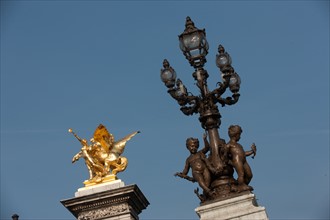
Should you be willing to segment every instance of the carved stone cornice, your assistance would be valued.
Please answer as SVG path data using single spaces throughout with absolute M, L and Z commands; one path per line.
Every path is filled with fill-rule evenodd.
M 125 215 L 131 215 L 133 219 L 138 219 L 138 214 L 150 204 L 138 187 L 137 185 L 128 185 L 120 188 L 109 190 L 88 195 L 82 196 L 60 201 L 77 219 L 81 220 L 90 219 L 88 220 L 99 219 L 104 219 L 107 217 Z

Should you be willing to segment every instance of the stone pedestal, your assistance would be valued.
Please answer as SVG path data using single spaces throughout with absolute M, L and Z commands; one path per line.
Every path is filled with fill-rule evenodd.
M 81 188 L 76 192 L 74 198 L 63 200 L 60 202 L 79 220 L 96 220 L 100 219 L 105 220 L 139 220 L 138 214 L 149 205 L 148 201 L 140 190 L 137 185 L 130 185 L 126 186 L 120 179 L 112 182 Z
M 200 218 L 200 220 L 253 220 L 268 220 L 268 216 L 267 216 L 265 208 L 257 205 L 256 199 L 254 194 L 249 193 L 244 195 L 239 196 L 224 200 L 218 201 L 206 204 L 200 206 L 195 209 L 196 212 Z

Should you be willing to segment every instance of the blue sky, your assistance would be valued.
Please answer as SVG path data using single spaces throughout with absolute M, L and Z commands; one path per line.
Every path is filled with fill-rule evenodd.
M 80 137 L 91 138 L 96 127 L 101 123 L 118 139 L 129 133 L 138 130 L 142 131 L 127 144 L 124 154 L 130 161 L 127 170 L 117 176 L 127 184 L 137 184 L 150 202 L 150 206 L 140 214 L 141 219 L 199 219 L 194 210 L 200 203 L 193 191 L 198 185 L 173 177 L 174 172 L 182 171 L 188 152 L 185 147 L 185 139 L 192 136 L 201 139 L 203 134 L 197 115 L 187 117 L 181 113 L 177 104 L 167 93 L 167 89 L 160 80 L 160 71 L 164 57 L 168 60 L 190 92 L 197 95 L 198 91 L 192 76 L 193 69 L 185 59 L 179 48 L 178 35 L 184 31 L 185 17 L 189 15 L 199 29 L 205 28 L 210 48 L 205 67 L 210 75 L 208 82 L 210 89 L 214 89 L 220 80 L 220 73 L 215 63 L 218 45 L 222 44 L 232 57 L 232 64 L 242 80 L 240 101 L 235 105 L 221 108 L 222 124 L 219 130 L 220 136 L 228 141 L 227 128 L 232 124 L 240 124 L 243 129 L 241 143 L 247 151 L 254 141 L 259 149 L 256 158 L 248 160 L 254 174 L 251 184 L 260 205 L 265 206 L 270 219 L 329 219 L 329 1 L 1 1 L 1 202 L 0 219 L 10 219 L 13 213 L 19 213 L 21 219 L 74 219 L 70 212 L 61 205 L 60 200 L 71 198 L 89 175 L 83 161 L 71 165 L 71 158 L 80 150 L 80 145 L 67 130 L 71 127 Z

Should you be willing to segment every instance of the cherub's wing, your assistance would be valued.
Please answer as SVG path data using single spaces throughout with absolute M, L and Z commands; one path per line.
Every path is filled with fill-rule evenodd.
M 137 132 L 134 132 L 128 135 L 116 142 L 115 143 L 112 149 L 111 148 L 111 152 L 115 153 L 119 155 L 121 155 L 123 152 L 125 148 L 126 142 L 129 140 L 138 133 L 140 133 L 140 131 L 135 131 Z
M 100 124 L 96 129 L 94 133 L 94 141 L 99 142 L 104 150 L 107 152 L 110 150 L 113 144 L 114 140 L 114 138 L 112 134 L 110 134 L 104 125 Z

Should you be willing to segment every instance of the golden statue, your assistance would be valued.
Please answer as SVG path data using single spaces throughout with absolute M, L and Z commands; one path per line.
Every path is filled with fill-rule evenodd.
M 100 183 L 109 182 L 117 179 L 116 174 L 125 170 L 127 166 L 128 162 L 127 158 L 121 156 L 125 148 L 126 142 L 136 135 L 139 131 L 134 132 L 115 142 L 112 134 L 110 134 L 104 125 L 100 124 L 95 131 L 92 139 L 90 139 L 91 144 L 88 144 L 88 141 L 79 137 L 69 128 L 69 132 L 73 134 L 80 142 L 82 146 L 81 150 L 73 157 L 72 162 L 73 163 L 80 159 L 79 158 L 83 157 L 84 159 L 90 175 L 89 180 L 84 181 L 85 186 L 89 186 L 94 185 Z

